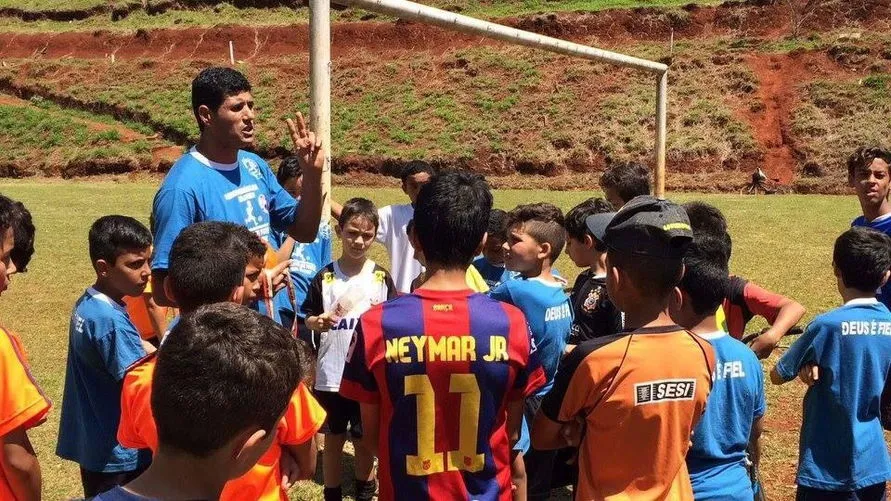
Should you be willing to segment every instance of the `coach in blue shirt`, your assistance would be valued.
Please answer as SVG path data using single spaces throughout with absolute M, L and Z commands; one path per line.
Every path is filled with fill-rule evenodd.
M 296 126 L 289 121 L 288 126 L 305 174 L 299 211 L 297 201 L 283 189 L 265 161 L 255 154 L 243 149 L 253 146 L 255 137 L 254 103 L 249 82 L 240 72 L 230 68 L 213 67 L 203 70 L 192 83 L 192 107 L 201 132 L 199 143 L 175 163 L 154 198 L 152 214 L 152 231 L 154 235 L 154 252 L 152 266 L 153 293 L 158 304 L 172 305 L 164 294 L 163 280 L 166 275 L 170 247 L 181 230 L 195 222 L 217 220 L 244 225 L 266 240 L 275 232 L 284 232 L 301 242 L 311 242 L 316 236 L 321 214 L 321 173 L 325 159 L 320 139 L 306 127 L 300 114 Z

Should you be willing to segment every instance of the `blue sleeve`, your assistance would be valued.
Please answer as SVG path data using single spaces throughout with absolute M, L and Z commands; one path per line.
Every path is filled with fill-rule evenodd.
M 489 294 L 490 297 L 496 300 L 515 305 L 513 301 L 508 282 L 504 282 L 499 285 L 490 291 Z
M 118 381 L 122 381 L 128 368 L 133 364 L 146 355 L 141 343 L 139 334 L 135 327 L 127 321 L 123 322 L 113 322 L 108 325 L 106 331 L 95 337 L 96 346 L 100 356 L 109 374 Z
M 322 249 L 321 253 L 323 262 L 318 264 L 322 267 L 326 266 L 333 261 L 332 234 L 330 223 L 325 223 L 325 227 L 321 230 L 322 234 L 321 245 Z
M 790 346 L 777 363 L 775 367 L 778 374 L 786 381 L 794 379 L 797 375 L 801 367 L 810 362 L 815 362 L 817 359 L 817 354 L 822 351 L 822 346 L 825 341 L 825 335 L 821 325 L 816 322 L 812 322 L 807 328 L 803 335 Z
M 267 164 L 261 159 L 257 158 L 262 164 L 265 169 L 266 175 L 266 180 L 269 190 L 268 207 L 271 227 L 274 232 L 284 232 L 292 225 L 296 218 L 298 203 L 288 192 L 283 189 Z
M 154 254 L 152 258 L 152 270 L 166 270 L 169 265 L 169 253 L 174 241 L 181 231 L 198 220 L 198 212 L 196 200 L 192 194 L 180 189 L 162 187 L 154 198 L 152 214 L 152 223 Z

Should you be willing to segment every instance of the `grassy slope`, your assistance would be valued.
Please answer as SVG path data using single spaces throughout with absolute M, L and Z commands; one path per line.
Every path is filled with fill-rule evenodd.
M 0 302 L 1 323 L 22 334 L 37 378 L 56 405 L 48 422 L 31 433 L 40 455 L 44 474 L 45 498 L 55 500 L 79 495 L 76 467 L 53 456 L 57 432 L 67 346 L 68 319 L 73 302 L 94 277 L 87 259 L 86 234 L 91 221 L 104 214 L 117 213 L 131 215 L 147 223 L 157 180 L 135 183 L 41 181 L 0 183 L 0 191 L 24 202 L 33 213 L 38 230 L 37 253 L 28 275 L 16 276 Z M 775 291 L 795 297 L 809 309 L 809 317 L 838 303 L 830 265 L 831 245 L 836 235 L 845 229 L 858 209 L 854 197 L 810 196 L 758 197 L 680 194 L 677 200 L 702 199 L 720 207 L 727 215 L 735 241 L 732 271 Z M 780 388 L 768 388 L 769 405 L 763 471 L 771 494 L 778 500 L 792 497 L 802 390 L 796 383 Z M 495 193 L 497 206 L 508 209 L 522 202 L 547 199 L 566 210 L 583 199 L 586 193 L 559 193 L 540 191 L 499 191 Z M 337 198 L 365 195 L 382 205 L 402 201 L 403 195 L 396 189 L 342 189 L 337 189 Z M 293 499 L 321 499 L 321 489 L 317 484 L 305 483 L 291 495 Z M 563 275 L 573 279 L 578 270 L 563 255 L 557 263 Z M 381 247 L 373 247 L 372 257 L 387 266 Z

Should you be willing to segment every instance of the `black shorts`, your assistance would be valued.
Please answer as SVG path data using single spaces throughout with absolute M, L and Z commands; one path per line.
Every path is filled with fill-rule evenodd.
M 322 433 L 338 434 L 342 434 L 348 431 L 353 439 L 362 439 L 361 415 L 359 403 L 355 401 L 342 397 L 339 393 L 327 391 L 315 390 L 314 394 L 317 400 L 327 413 L 327 417 L 322 429 Z
M 886 499 L 886 484 L 883 482 L 871 486 L 865 487 L 855 491 L 828 491 L 802 486 L 797 486 L 796 501 L 884 501 Z

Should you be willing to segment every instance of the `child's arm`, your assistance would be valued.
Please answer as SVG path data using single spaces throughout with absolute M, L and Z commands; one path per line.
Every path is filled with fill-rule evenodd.
M 791 299 L 763 288 L 751 282 L 745 282 L 742 291 L 742 298 L 747 308 L 754 314 L 765 318 L 771 326 L 751 343 L 750 347 L 760 359 L 767 358 L 785 334 L 800 321 L 806 312 L 805 308 L 799 303 Z
M 795 341 L 777 362 L 770 373 L 770 379 L 773 384 L 780 385 L 795 378 L 803 368 L 816 367 L 826 334 L 818 323 L 814 322 L 808 327 L 799 339 Z
M 298 445 L 284 445 L 281 457 L 282 484 L 287 490 L 295 481 L 306 480 L 312 478 L 316 469 L 317 448 L 314 435 L 310 440 Z
M 520 437 L 524 408 L 524 399 L 519 399 L 508 403 L 506 422 L 512 459 L 511 464 L 512 474 L 513 496 L 513 501 L 525 501 L 527 498 L 527 474 L 524 459 L 520 451 L 514 448 L 515 444 L 519 441 Z
M 10 486 L 15 499 L 22 501 L 40 500 L 41 494 L 41 469 L 35 452 L 28 438 L 25 428 L 21 426 L 2 437 L 2 451 L 3 459 L 0 463 L 6 480 Z
M 363 443 L 374 456 L 378 456 L 379 452 L 379 447 L 380 405 L 360 402 L 361 417 L 363 436 Z
M 167 307 L 161 308 L 154 300 L 152 294 L 143 294 L 143 298 L 148 312 L 150 321 L 155 332 L 159 340 L 162 338 L 167 329 Z
M 757 417 L 753 422 L 752 428 L 751 430 L 748 450 L 750 454 L 750 459 L 753 464 L 753 468 L 756 472 L 760 464 L 761 450 L 761 440 L 760 440 L 763 429 L 763 417 Z
M 276 252 L 277 260 L 278 262 L 282 262 L 290 259 L 296 242 L 294 239 L 289 236 L 285 236 L 285 239 L 278 251 Z
M 310 330 L 317 332 L 324 332 L 329 330 L 335 325 L 330 312 L 326 312 L 318 315 L 311 315 L 306 317 L 305 323 Z

